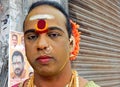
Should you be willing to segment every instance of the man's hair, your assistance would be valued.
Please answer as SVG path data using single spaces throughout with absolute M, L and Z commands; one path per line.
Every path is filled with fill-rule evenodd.
M 28 14 L 33 10 L 31 9 L 35 9 L 33 8 L 43 5 L 47 5 L 53 7 L 57 9 L 61 12 L 62 12 L 66 19 L 66 26 L 68 33 L 69 38 L 71 35 L 72 30 L 70 22 L 70 17 L 69 16 L 62 6 L 58 3 L 54 1 L 36 1 L 38 2 L 33 3 L 29 9 Z M 23 28 L 24 30 L 24 25 L 25 23 L 23 23 Z M 25 20 L 23 21 L 25 22 Z M 26 15 L 26 17 L 27 17 L 27 16 Z M 26 19 L 26 18 L 25 17 L 25 19 Z
M 16 34 L 12 34 L 12 37 L 16 36 L 14 37 L 18 38 Z
M 12 55 L 12 60 L 13 62 L 13 57 L 16 56 L 21 56 L 22 63 L 23 61 L 24 63 L 24 58 L 22 53 L 18 51 L 14 51 L 14 53 Z

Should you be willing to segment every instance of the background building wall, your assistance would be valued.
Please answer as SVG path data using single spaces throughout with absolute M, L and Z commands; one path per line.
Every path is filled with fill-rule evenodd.
M 9 37 L 9 28 L 10 30 L 9 23 L 10 23 L 9 20 L 9 0 L 0 0 L 0 87 L 7 87 L 8 81 L 8 66 L 9 52 L 9 43 L 8 45 Z
M 76 61 L 73 62 L 73 67 L 76 68 L 80 75 L 86 78 L 86 79 L 93 80 L 100 85 L 102 86 L 100 87 L 120 87 L 120 44 L 119 46 L 120 40 L 120 0 L 69 0 L 69 9 L 71 18 L 80 25 L 79 31 L 83 32 L 82 33 L 81 38 L 80 49 L 80 53 Z

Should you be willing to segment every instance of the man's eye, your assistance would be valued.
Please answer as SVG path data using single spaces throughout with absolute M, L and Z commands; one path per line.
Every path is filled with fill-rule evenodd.
M 59 33 L 49 33 L 48 36 L 52 38 L 57 38 L 55 37 L 61 36 Z
M 29 40 L 35 40 L 39 37 L 36 35 L 30 35 L 26 38 Z

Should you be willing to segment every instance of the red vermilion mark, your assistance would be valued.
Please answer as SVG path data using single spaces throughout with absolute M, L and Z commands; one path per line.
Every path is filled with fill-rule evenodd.
M 44 29 L 46 24 L 45 20 L 39 20 L 37 26 L 39 29 Z
M 46 21 L 41 19 L 42 20 L 38 20 L 36 27 L 36 32 L 39 33 L 43 33 L 47 32 L 47 25 Z

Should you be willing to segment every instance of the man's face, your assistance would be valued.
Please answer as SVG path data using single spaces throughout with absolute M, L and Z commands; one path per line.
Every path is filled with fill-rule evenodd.
M 17 77 L 21 76 L 22 73 L 24 68 L 24 63 L 23 63 L 20 55 L 16 56 L 13 56 L 13 60 L 12 61 L 14 73 L 17 75 L 15 76 L 19 76 Z
M 32 11 L 31 11 L 25 21 L 25 26 L 24 30 L 25 36 L 24 40 L 25 40 L 26 55 L 28 59 L 28 60 L 34 69 L 36 73 L 37 71 L 39 74 L 47 76 L 56 74 L 60 72 L 66 65 L 69 61 L 70 49 L 71 46 L 70 45 L 69 39 L 66 27 L 66 20 L 63 14 L 58 10 L 50 6 L 45 5 L 34 8 Z M 48 26 L 48 31 L 44 33 L 37 34 L 35 31 L 35 25 L 37 24 L 38 20 L 30 20 L 30 19 L 33 15 L 35 18 L 35 15 L 43 15 L 42 18 L 45 15 L 47 15 L 52 18 L 45 17 L 47 18 L 43 20 L 47 21 L 46 22 Z M 47 49 L 48 48 L 52 48 L 52 49 L 49 53 L 45 53 L 45 51 L 43 51 Z
M 13 34 L 12 39 L 12 43 L 14 46 L 14 48 L 17 44 L 17 36 L 14 36 Z

